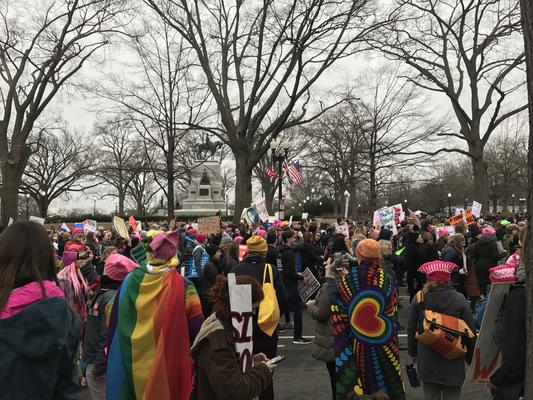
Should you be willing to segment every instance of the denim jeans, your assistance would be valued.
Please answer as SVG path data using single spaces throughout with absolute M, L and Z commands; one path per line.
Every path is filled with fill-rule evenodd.
M 294 323 L 294 339 L 302 339 L 302 302 L 299 293 L 298 289 L 288 289 L 288 294 L 289 310 L 293 313 Z

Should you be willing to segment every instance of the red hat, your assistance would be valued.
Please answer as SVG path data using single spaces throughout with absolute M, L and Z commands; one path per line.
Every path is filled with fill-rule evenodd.
M 111 279 L 117 281 L 123 281 L 127 274 L 136 268 L 137 264 L 133 261 L 125 256 L 120 254 L 111 254 L 107 259 L 105 263 L 104 270 L 104 275 L 108 276 Z
M 72 228 L 70 232 L 71 234 L 71 236 L 73 236 L 79 233 L 83 233 L 83 229 L 79 228 Z
M 207 236 L 201 233 L 197 235 L 196 240 L 199 243 L 203 243 L 207 240 Z
M 170 260 L 171 258 L 176 256 L 177 248 L 179 240 L 179 231 L 173 231 L 171 232 L 162 232 L 156 235 L 150 244 L 150 247 L 155 258 L 165 260 Z
M 452 271 L 459 268 L 455 263 L 437 260 L 425 263 L 418 270 L 418 271 L 426 274 L 428 280 L 440 281 L 445 282 L 449 282 L 451 278 Z
M 193 235 L 197 234 L 197 230 L 191 227 L 188 229 L 188 233 L 189 235 Z
M 444 236 L 449 234 L 449 232 L 447 228 L 441 228 L 440 230 L 439 228 L 438 237 L 440 238 Z

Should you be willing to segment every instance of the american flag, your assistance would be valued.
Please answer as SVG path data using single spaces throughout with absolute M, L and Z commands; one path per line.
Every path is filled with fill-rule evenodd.
M 293 183 L 299 186 L 303 184 L 303 178 L 300 165 L 298 161 L 294 163 L 289 166 L 287 162 L 285 161 L 283 165 L 283 169 L 285 170 L 289 183 L 291 184 Z
M 277 178 L 278 176 L 277 172 L 272 168 L 268 167 L 265 171 L 267 175 L 273 178 Z

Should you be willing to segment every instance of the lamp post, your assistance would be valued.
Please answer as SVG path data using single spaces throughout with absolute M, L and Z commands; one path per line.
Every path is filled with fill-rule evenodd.
M 451 206 L 451 200 L 452 194 L 450 193 L 448 193 L 448 207 L 449 217 L 453 216 L 452 215 Z
M 29 220 L 29 204 L 30 194 L 26 194 L 25 196 L 26 200 L 26 219 Z
M 93 216 L 97 215 L 96 214 L 96 202 L 97 200 L 95 199 L 97 198 L 93 199 Z
M 404 212 L 407 210 L 408 200 L 406 199 L 404 199 L 404 208 L 405 208 Z
M 464 199 L 464 210 L 466 210 L 468 205 L 468 199 L 466 196 Z
M 344 218 L 347 219 L 348 215 L 348 208 L 349 204 L 350 194 L 346 189 L 344 193 L 345 199 L 345 209 Z
M 515 195 L 514 193 L 511 195 L 512 199 L 512 211 L 514 215 L 515 212 Z
M 227 219 L 228 216 L 228 196 L 226 193 L 225 198 L 225 208 L 226 210 L 225 215 Z
M 283 141 L 279 139 L 275 139 L 270 143 L 270 147 L 272 154 L 272 159 L 274 163 L 278 162 L 278 195 L 279 199 L 278 206 L 278 213 L 280 220 L 284 220 L 284 207 L 282 193 L 282 169 L 283 163 L 287 157 L 289 145 L 288 141 Z

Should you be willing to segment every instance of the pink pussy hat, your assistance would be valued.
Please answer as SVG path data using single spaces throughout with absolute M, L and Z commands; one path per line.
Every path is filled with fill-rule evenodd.
M 162 232 L 155 236 L 155 237 L 150 244 L 150 247 L 155 258 L 165 260 L 169 260 L 176 256 L 179 239 L 179 231 L 174 231 L 170 232 Z
M 136 268 L 137 264 L 133 261 L 125 256 L 120 254 L 111 254 L 107 259 L 105 263 L 104 270 L 104 275 L 108 276 L 111 279 L 117 281 L 123 281 L 127 274 Z

